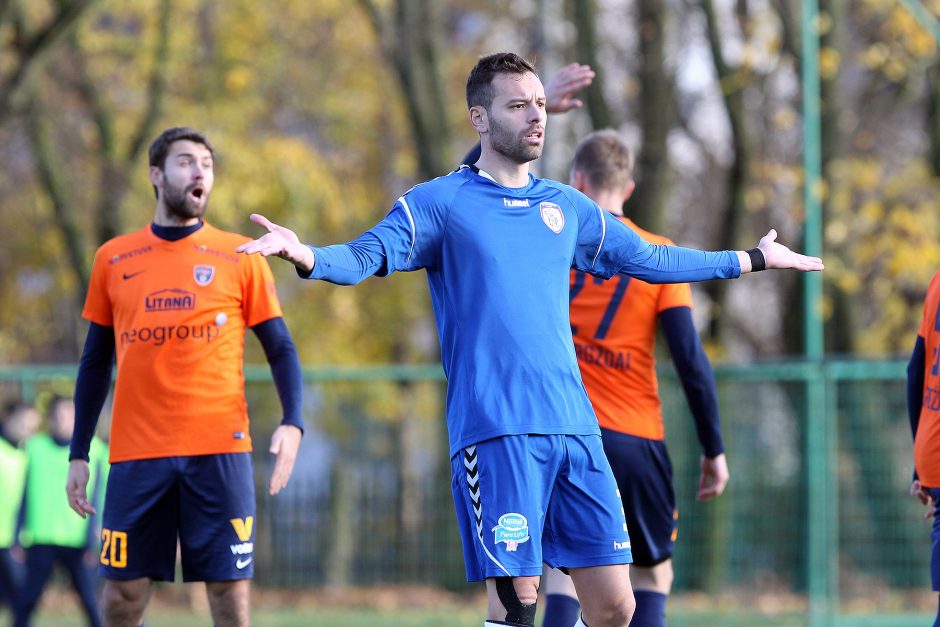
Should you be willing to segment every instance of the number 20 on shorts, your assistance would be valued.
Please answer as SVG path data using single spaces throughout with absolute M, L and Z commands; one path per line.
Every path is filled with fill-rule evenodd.
M 100 557 L 100 563 L 105 566 L 110 566 L 116 568 L 125 568 L 127 565 L 127 536 L 126 532 L 120 531 L 114 531 L 103 528 L 101 532 L 102 545 Z

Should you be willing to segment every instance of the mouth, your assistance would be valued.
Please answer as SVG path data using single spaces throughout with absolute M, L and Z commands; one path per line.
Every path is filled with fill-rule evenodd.
M 202 184 L 198 184 L 191 186 L 188 190 L 188 196 L 197 203 L 202 201 L 206 194 L 206 190 Z
M 525 140 L 531 143 L 541 143 L 544 135 L 544 130 L 540 128 L 536 128 L 529 131 L 524 137 Z

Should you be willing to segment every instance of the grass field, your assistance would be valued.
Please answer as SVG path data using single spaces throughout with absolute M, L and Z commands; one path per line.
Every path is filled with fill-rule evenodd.
M 481 627 L 486 605 L 483 594 L 460 595 L 424 588 L 397 587 L 335 591 L 255 591 L 251 625 L 257 627 Z M 707 599 L 699 597 L 678 597 L 669 605 L 668 618 L 669 627 L 806 627 L 808 621 L 802 609 L 779 607 L 772 610 L 756 611 L 757 605 L 742 603 L 729 607 L 713 602 L 707 607 Z M 146 616 L 146 627 L 205 627 L 212 624 L 199 587 L 164 586 L 158 590 Z M 74 598 L 68 591 L 57 586 L 49 589 L 33 622 L 36 627 L 78 627 L 86 624 Z M 862 613 L 842 615 L 834 622 L 834 627 L 919 627 L 930 624 L 934 618 L 930 613 L 886 614 Z M 9 612 L 0 609 L 0 625 L 9 622 Z

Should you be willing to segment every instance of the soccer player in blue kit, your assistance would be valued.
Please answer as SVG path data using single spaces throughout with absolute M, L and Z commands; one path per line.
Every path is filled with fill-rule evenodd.
M 486 580 L 489 625 L 533 626 L 542 563 L 569 571 L 582 603 L 581 626 L 622 627 L 629 624 L 635 604 L 629 579 L 630 541 L 615 481 L 603 451 L 598 424 L 581 381 L 569 326 L 569 271 L 572 267 L 606 279 L 620 272 L 651 282 L 683 282 L 735 277 L 765 267 L 822 270 L 822 260 L 798 254 L 775 242 L 773 230 L 749 251 L 704 252 L 679 247 L 651 245 L 580 192 L 560 183 L 531 176 L 527 165 L 542 153 L 546 120 L 545 93 L 532 65 L 514 53 L 499 53 L 481 58 L 467 80 L 468 117 L 481 138 L 481 155 L 477 163 L 416 186 L 404 194 L 380 223 L 350 243 L 324 247 L 304 246 L 295 233 L 256 214 L 251 219 L 269 231 L 236 251 L 278 256 L 293 263 L 302 277 L 351 286 L 370 276 L 422 269 L 426 270 L 448 384 L 446 409 L 453 477 L 453 493 L 469 581 Z

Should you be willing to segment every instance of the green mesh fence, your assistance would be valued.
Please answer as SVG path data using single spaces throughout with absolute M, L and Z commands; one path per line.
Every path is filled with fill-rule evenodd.
M 937 604 L 929 579 L 930 523 L 922 518 L 923 508 L 908 495 L 912 467 L 910 434 L 905 405 L 904 362 L 827 362 L 821 367 L 798 363 L 715 367 L 731 481 L 723 498 L 705 503 L 695 502 L 700 452 L 682 391 L 668 367 L 662 371 L 661 387 L 680 515 L 670 625 L 716 625 L 759 624 L 905 625 L 928 624 Z M 267 450 L 267 438 L 279 419 L 279 406 L 266 366 L 247 367 L 247 396 L 252 413 L 258 500 L 256 578 L 259 585 L 292 588 L 329 585 L 418 584 L 465 590 L 463 562 L 450 491 L 450 467 L 443 413 L 444 381 L 438 366 L 305 369 L 305 418 L 307 430 L 294 474 L 286 491 L 272 499 L 265 487 L 273 461 Z M 71 385 L 75 367 L 0 368 L 0 396 L 35 396 Z M 822 485 L 832 487 L 830 544 L 831 561 L 810 559 L 811 492 Z M 831 564 L 825 578 L 833 583 L 822 614 L 811 616 L 809 564 Z M 825 385 L 825 411 L 819 424 L 807 425 L 807 382 L 821 375 Z M 826 459 L 810 459 L 806 447 L 811 428 L 828 432 L 827 446 L 813 451 Z M 830 469 L 811 477 L 808 468 Z

